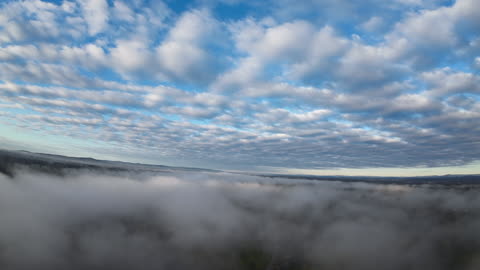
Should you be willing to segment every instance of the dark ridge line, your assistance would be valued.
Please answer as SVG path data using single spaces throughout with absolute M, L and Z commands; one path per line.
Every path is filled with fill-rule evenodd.
M 0 149 L 0 172 L 10 177 L 14 176 L 15 168 L 19 166 L 26 166 L 31 169 L 43 172 L 55 174 L 64 174 L 66 170 L 85 169 L 89 169 L 107 172 L 141 172 L 164 173 L 171 173 L 174 171 L 192 171 L 215 172 L 223 172 L 277 179 L 305 180 L 320 181 L 361 182 L 367 183 L 384 184 L 404 184 L 408 185 L 435 184 L 449 185 L 480 184 L 480 174 L 455 174 L 424 176 L 404 177 L 359 176 L 343 176 L 339 175 L 335 176 L 276 174 L 244 172 L 232 172 L 209 169 L 189 167 L 180 167 L 161 165 L 135 163 L 119 161 L 101 160 L 88 157 L 73 157 L 51 154 L 41 153 L 37 153 L 21 150 L 17 151 L 5 150 Z

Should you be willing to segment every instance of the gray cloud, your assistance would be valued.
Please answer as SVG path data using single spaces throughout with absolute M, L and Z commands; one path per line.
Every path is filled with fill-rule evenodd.
M 480 236 L 477 229 L 480 221 L 480 203 L 477 186 L 415 186 L 272 179 L 227 173 L 177 172 L 160 174 L 119 172 L 111 174 L 85 170 L 65 171 L 64 176 L 56 176 L 18 168 L 13 179 L 0 174 L 0 264 L 3 269 L 104 269 L 108 268 L 125 269 L 245 269 L 274 267 L 278 269 L 294 269 L 301 267 L 328 269 L 458 269 L 473 270 L 480 266 Z

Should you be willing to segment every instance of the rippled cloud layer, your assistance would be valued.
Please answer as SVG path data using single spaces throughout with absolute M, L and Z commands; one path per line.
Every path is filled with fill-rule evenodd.
M 319 0 L 251 2 L 202 0 L 193 1 L 35 1 L 3 1 L 0 5 L 0 116 L 3 140 L 15 149 L 20 143 L 55 148 L 56 152 L 67 154 L 73 145 L 77 155 L 87 153 L 100 157 L 137 160 L 177 165 L 240 169 L 261 166 L 304 169 L 395 167 L 439 167 L 464 165 L 479 161 L 480 109 L 480 37 L 479 2 L 475 0 L 431 1 L 340 1 Z

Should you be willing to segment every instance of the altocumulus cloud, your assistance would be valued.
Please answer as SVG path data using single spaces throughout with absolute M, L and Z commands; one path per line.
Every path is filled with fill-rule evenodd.
M 46 148 L 61 136 L 65 146 L 57 151 L 68 155 L 73 144 L 78 152 L 103 157 L 125 158 L 153 162 L 223 168 L 252 168 L 262 166 L 313 169 L 381 167 L 435 167 L 463 165 L 478 162 L 480 147 L 478 142 L 480 117 L 479 86 L 480 21 L 475 11 L 480 9 L 477 0 L 437 1 L 368 1 L 360 5 L 354 1 L 268 1 L 264 3 L 242 3 L 235 1 L 191 1 L 183 5 L 169 1 L 3 1 L 0 6 L 0 122 L 11 131 L 3 137 L 14 140 L 13 129 L 26 135 L 23 144 L 36 144 L 31 138 L 42 136 Z
M 17 167 L 12 178 L 0 173 L 0 267 L 7 270 L 34 269 L 370 269 L 460 269 L 471 270 L 480 268 L 480 200 L 477 186 L 416 186 L 273 179 L 243 175 L 194 171 L 162 173 L 134 173 L 126 172 L 106 173 L 88 170 L 64 170 L 61 177 Z

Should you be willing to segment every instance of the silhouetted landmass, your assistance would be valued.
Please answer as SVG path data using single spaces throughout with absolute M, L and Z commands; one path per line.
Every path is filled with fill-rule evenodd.
M 77 170 L 92 170 L 105 173 L 124 172 L 137 172 L 166 173 L 174 171 L 206 171 L 215 172 L 215 170 L 197 168 L 175 167 L 160 165 L 153 165 L 115 161 L 99 160 L 91 158 L 75 157 L 38 153 L 33 153 L 25 151 L 14 151 L 0 150 L 0 172 L 12 177 L 14 173 L 14 168 L 20 166 L 25 166 L 32 170 L 47 173 L 59 175 L 65 175 L 66 171 Z M 248 174 L 275 179 L 276 178 L 280 179 L 330 181 L 353 182 L 363 182 L 379 184 L 401 184 L 410 185 L 433 184 L 451 185 L 480 184 L 480 175 L 454 175 L 432 176 L 410 177 L 383 177 L 361 176 L 328 176 L 306 175 L 268 174 Z
M 14 151 L 0 150 L 0 172 L 13 178 L 15 172 L 15 168 L 20 167 L 25 167 L 34 171 L 62 176 L 75 170 L 90 170 L 102 173 L 129 172 L 140 172 L 163 173 L 180 170 L 185 171 L 195 170 L 208 171 L 213 171 L 215 170 L 179 167 L 174 167 L 159 165 L 153 165 L 115 161 L 99 160 L 91 158 L 79 157 L 71 157 L 40 153 L 34 153 L 26 151 Z
M 297 179 L 308 180 L 330 181 L 353 182 L 363 182 L 379 184 L 398 184 L 413 185 L 430 184 L 453 185 L 476 184 L 480 184 L 480 175 L 454 175 L 432 176 L 406 177 L 382 177 L 360 176 L 325 176 L 303 175 L 266 174 L 260 174 L 260 176 L 272 178 Z

